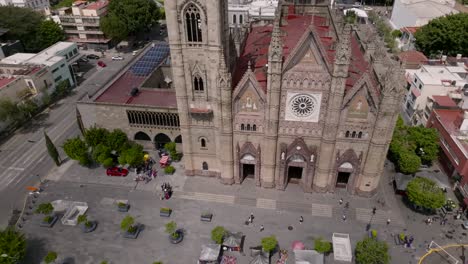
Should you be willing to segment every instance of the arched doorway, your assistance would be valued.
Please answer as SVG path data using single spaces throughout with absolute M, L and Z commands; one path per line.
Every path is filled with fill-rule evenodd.
M 174 142 L 178 144 L 181 144 L 182 143 L 182 139 L 181 135 L 179 135 L 175 138 Z
M 287 179 L 287 183 L 291 183 L 298 184 L 305 178 L 304 176 L 306 169 L 307 163 L 306 165 L 305 159 L 302 155 L 298 154 L 294 154 L 289 158 L 288 163 Z
M 134 137 L 134 140 L 151 141 L 151 139 L 146 133 L 139 131 L 141 132 L 137 132 Z
M 335 187 L 338 188 L 342 188 L 346 189 L 348 185 L 348 183 L 351 177 L 351 175 L 353 171 L 353 166 L 352 164 L 348 162 L 344 162 L 338 167 L 337 172 L 338 173 L 336 182 Z
M 163 146 L 167 143 L 171 142 L 171 140 L 167 135 L 163 133 L 160 133 L 156 135 L 154 140 L 156 149 L 160 149 L 165 147 Z
M 240 170 L 241 176 L 241 182 L 245 180 L 247 178 L 254 179 L 255 177 L 255 169 L 256 159 L 253 155 L 249 154 L 245 154 L 241 159 L 240 161 L 241 167 L 241 172 Z

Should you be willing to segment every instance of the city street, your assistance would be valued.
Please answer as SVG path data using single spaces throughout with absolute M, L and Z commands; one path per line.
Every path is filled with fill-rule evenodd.
M 34 120 L 17 131 L 11 136 L 1 142 L 0 149 L 0 212 L 0 227 L 5 227 L 10 217 L 10 213 L 13 209 L 17 209 L 21 210 L 24 202 L 24 198 L 27 193 L 26 187 L 35 185 L 40 181 L 39 177 L 44 177 L 55 166 L 53 162 L 49 157 L 45 146 L 43 133 L 44 129 L 57 147 L 61 153 L 62 158 L 66 158 L 60 146 L 66 139 L 80 134 L 76 121 L 75 102 L 87 94 L 93 94 L 112 78 L 134 57 L 129 53 L 122 56 L 126 59 L 122 61 L 112 61 L 110 53 L 104 58 L 99 59 L 106 63 L 107 67 L 103 68 L 99 67 L 91 69 L 85 76 L 87 79 L 74 89 L 72 95 L 56 103 L 56 104 L 34 118 Z

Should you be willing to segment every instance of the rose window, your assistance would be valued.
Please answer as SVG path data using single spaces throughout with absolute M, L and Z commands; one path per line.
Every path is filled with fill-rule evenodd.
M 309 116 L 313 113 L 315 106 L 315 100 L 312 96 L 308 95 L 296 95 L 292 100 L 291 106 L 292 112 L 295 116 L 300 117 L 305 117 Z

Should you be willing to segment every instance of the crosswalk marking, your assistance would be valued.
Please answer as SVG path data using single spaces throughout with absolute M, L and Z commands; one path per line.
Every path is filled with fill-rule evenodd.
M 327 204 L 316 204 L 312 203 L 312 215 L 315 216 L 328 217 L 332 217 L 332 206 Z
M 276 200 L 260 198 L 258 198 L 256 203 L 256 207 L 265 209 L 269 209 L 276 210 Z

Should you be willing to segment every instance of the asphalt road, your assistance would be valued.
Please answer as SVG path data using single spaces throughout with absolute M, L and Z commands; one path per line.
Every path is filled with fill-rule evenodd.
M 43 131 L 45 130 L 49 136 L 61 153 L 61 157 L 66 158 L 60 146 L 66 139 L 80 134 L 76 120 L 76 114 L 75 109 L 76 101 L 83 97 L 86 93 L 93 94 L 112 78 L 120 70 L 127 65 L 132 58 L 132 54 L 120 54 L 126 59 L 122 61 L 111 61 L 111 54 L 107 54 L 105 58 L 101 58 L 108 66 L 104 68 L 98 67 L 92 69 L 85 74 L 86 80 L 82 82 L 80 86 L 76 87 L 72 95 L 62 100 L 39 115 L 29 124 L 15 133 L 9 138 L 0 143 L 0 227 L 5 227 L 13 209 L 22 209 L 25 197 L 28 192 L 26 187 L 38 184 L 41 176 L 44 177 L 55 165 L 47 152 L 44 140 Z M 90 63 L 96 63 L 96 61 L 90 61 Z

